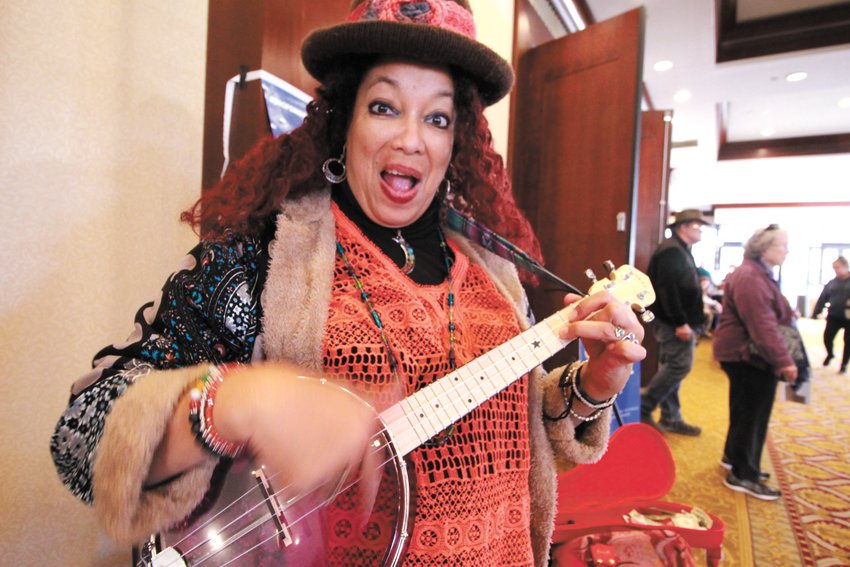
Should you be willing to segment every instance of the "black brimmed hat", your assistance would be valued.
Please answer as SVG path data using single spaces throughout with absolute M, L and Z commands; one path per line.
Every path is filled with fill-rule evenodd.
M 512 87 L 514 75 L 509 63 L 492 50 L 476 40 L 475 26 L 467 0 L 426 0 L 412 1 L 390 0 L 355 0 L 352 4 L 352 11 L 344 23 L 315 31 L 306 38 L 301 49 L 302 60 L 308 72 L 321 82 L 332 69 L 350 56 L 367 55 L 384 55 L 413 59 L 421 62 L 454 67 L 468 74 L 475 82 L 485 105 L 491 105 L 505 96 Z

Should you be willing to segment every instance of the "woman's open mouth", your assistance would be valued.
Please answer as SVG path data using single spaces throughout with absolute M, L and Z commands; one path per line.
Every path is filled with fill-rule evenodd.
M 406 168 L 393 167 L 386 169 L 381 172 L 382 188 L 389 199 L 398 203 L 406 203 L 413 199 L 417 193 L 416 189 L 420 181 L 418 173 Z

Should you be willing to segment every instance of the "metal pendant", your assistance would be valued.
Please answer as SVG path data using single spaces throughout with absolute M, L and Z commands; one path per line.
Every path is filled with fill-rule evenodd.
M 401 247 L 404 253 L 405 262 L 401 269 L 403 270 L 405 274 L 409 274 L 413 271 L 415 264 L 415 254 L 413 248 L 406 241 L 401 233 L 401 229 L 397 229 L 396 235 L 391 239 Z

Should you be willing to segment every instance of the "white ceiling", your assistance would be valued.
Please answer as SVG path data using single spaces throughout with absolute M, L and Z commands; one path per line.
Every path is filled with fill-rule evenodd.
M 762 57 L 719 64 L 715 62 L 716 35 L 715 0 L 586 0 L 594 17 L 599 22 L 643 5 L 647 14 L 644 57 L 644 82 L 655 109 L 673 109 L 673 141 L 689 147 L 673 150 L 673 167 L 681 168 L 695 167 L 702 174 L 717 164 L 718 124 L 718 104 L 727 111 L 727 141 L 761 140 L 763 129 L 771 128 L 775 139 L 826 134 L 850 133 L 850 106 L 840 107 L 839 100 L 850 99 L 850 43 L 841 46 Z M 756 17 L 842 2 L 835 0 L 739 0 L 739 17 Z M 831 187 L 827 195 L 812 193 L 800 196 L 823 200 L 850 200 L 850 154 L 836 154 L 828 161 L 845 175 L 843 184 Z M 754 171 L 779 165 L 781 158 L 746 160 Z M 693 95 L 688 102 L 674 103 L 673 94 L 682 89 L 688 89 Z M 809 76 L 801 82 L 791 83 L 785 80 L 786 74 L 803 70 Z M 663 73 L 651 68 L 659 60 L 672 60 L 673 68 Z M 765 197 L 740 194 L 742 202 L 764 201 Z M 691 194 L 693 205 L 706 203 L 706 197 Z M 695 175 L 680 171 L 679 179 L 693 179 Z M 806 158 L 791 158 L 801 165 Z M 680 193 L 693 188 L 675 187 Z M 681 203 L 689 200 L 679 195 Z

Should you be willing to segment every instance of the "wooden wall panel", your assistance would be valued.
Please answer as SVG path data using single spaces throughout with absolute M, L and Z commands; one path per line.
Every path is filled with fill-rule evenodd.
M 669 213 L 669 207 L 667 202 L 670 152 L 671 146 L 671 122 L 665 120 L 666 115 L 672 116 L 671 111 L 647 111 L 642 113 L 638 182 L 638 195 L 636 225 L 635 266 L 642 271 L 646 271 L 650 257 L 656 246 L 663 240 L 666 223 Z
M 528 0 L 515 0 L 515 6 L 514 55 L 513 63 L 515 70 L 519 60 L 529 50 L 555 38 L 546 26 Z
M 652 252 L 663 239 L 669 208 L 667 201 L 669 172 L 669 160 L 671 144 L 671 122 L 665 120 L 666 115 L 673 115 L 668 111 L 650 111 L 642 113 L 639 162 L 637 211 L 636 220 L 635 267 L 646 273 Z M 647 350 L 647 356 L 641 365 L 641 381 L 645 384 L 651 379 L 657 369 L 658 363 L 657 345 L 651 333 L 651 327 L 647 327 L 647 332 L 643 343 Z
M 516 73 L 519 66 L 519 62 L 530 49 L 555 39 L 528 0 L 515 0 L 514 29 L 514 43 L 512 65 Z M 514 133 L 517 114 L 517 96 L 512 96 L 511 101 L 510 122 L 509 126 L 508 157 L 506 161 L 508 169 L 512 169 L 513 158 L 515 154 L 514 147 L 516 140 Z M 514 92 L 519 91 L 519 85 L 515 85 Z
M 316 3 L 309 0 L 210 0 L 209 12 L 203 163 L 203 188 L 217 183 L 223 166 L 222 137 L 225 87 L 227 80 L 239 74 L 242 67 L 250 71 L 264 69 L 312 95 L 316 84 L 303 67 L 300 58 L 300 44 L 311 30 L 339 23 L 347 16 L 349 3 L 344 1 L 327 2 L 316 10 Z M 234 101 L 230 150 L 231 160 L 239 159 L 261 137 L 270 133 L 261 88 L 258 81 L 251 81 L 242 89 L 237 89 Z

